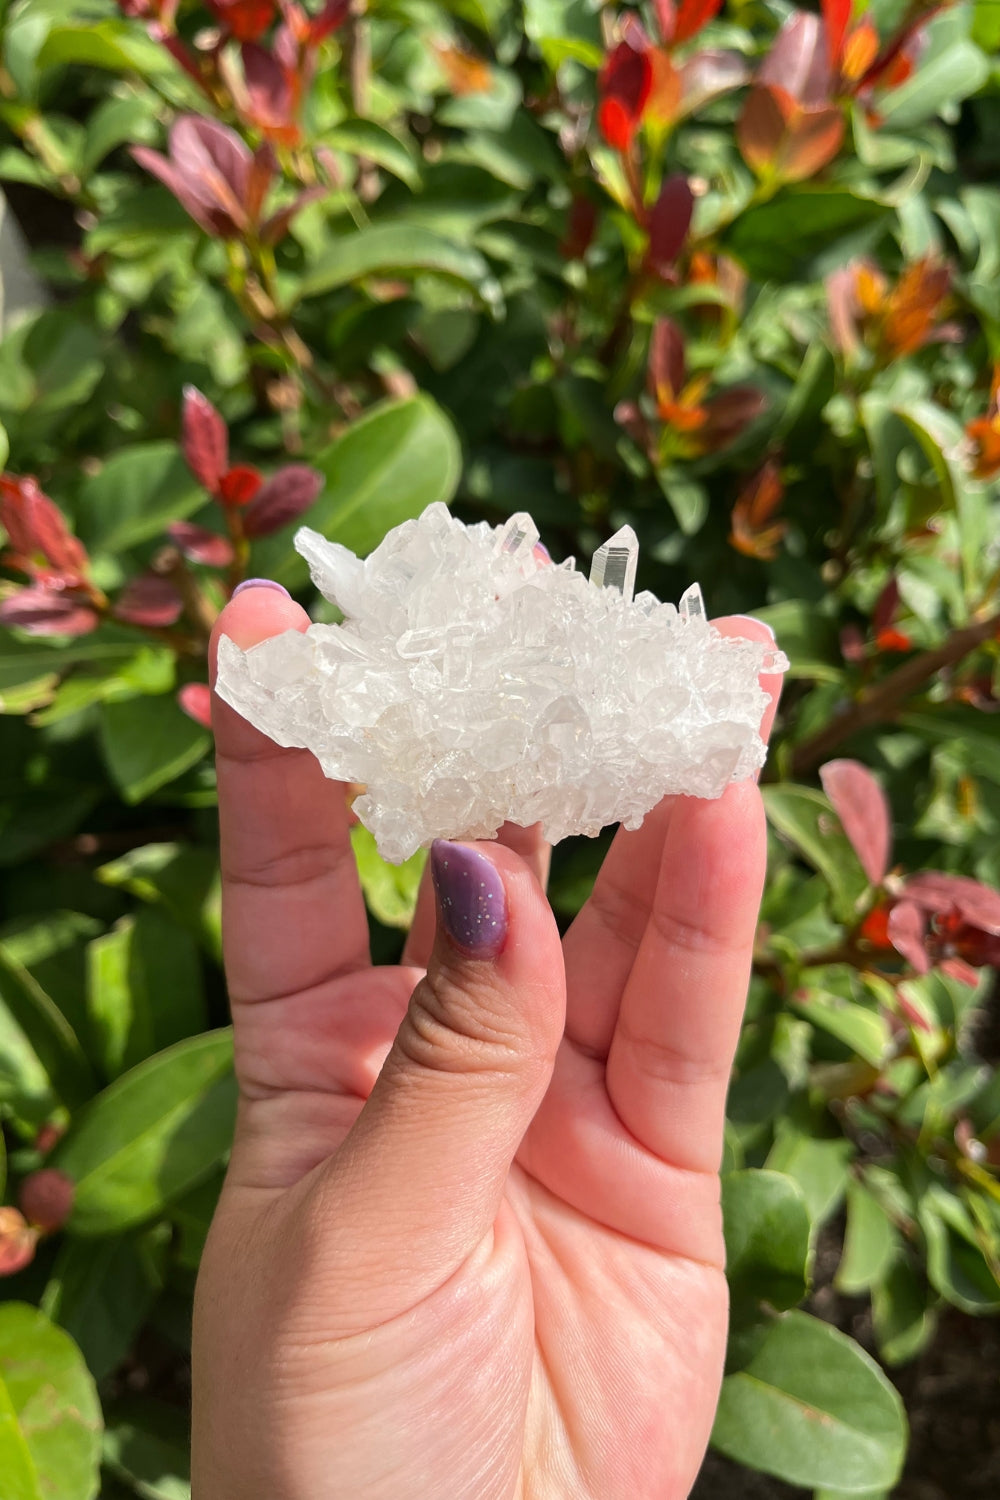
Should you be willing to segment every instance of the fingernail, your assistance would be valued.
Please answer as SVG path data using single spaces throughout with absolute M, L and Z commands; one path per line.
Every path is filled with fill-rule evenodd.
M 467 956 L 477 958 L 493 958 L 501 951 L 507 935 L 508 919 L 505 891 L 499 874 L 489 859 L 468 846 L 439 839 L 433 842 L 431 853 L 431 869 L 442 923 L 452 942 Z
M 546 546 L 539 541 L 534 544 L 533 553 L 535 559 L 544 565 L 551 564 L 551 556 Z
M 234 598 L 245 590 L 252 588 L 267 588 L 275 590 L 290 598 L 289 591 L 276 581 L 267 579 L 251 578 L 240 583 L 233 591 L 231 597 Z

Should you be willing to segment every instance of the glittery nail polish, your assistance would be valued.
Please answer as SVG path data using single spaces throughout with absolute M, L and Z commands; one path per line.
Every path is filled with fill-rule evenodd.
M 275 580 L 253 578 L 242 581 L 234 590 L 231 597 L 235 597 L 245 590 L 252 588 L 266 587 L 280 592 L 289 598 L 288 590 Z
M 501 951 L 507 934 L 508 918 L 505 892 L 500 876 L 488 858 L 468 846 L 437 839 L 431 848 L 431 869 L 442 923 L 452 942 L 467 956 L 477 958 L 493 958 Z

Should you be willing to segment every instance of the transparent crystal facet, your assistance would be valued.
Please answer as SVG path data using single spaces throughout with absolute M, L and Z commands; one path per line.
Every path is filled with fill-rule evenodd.
M 638 539 L 633 529 L 626 524 L 594 553 L 589 580 L 599 587 L 617 589 L 627 604 L 633 597 L 638 555 Z
M 386 858 L 399 862 L 435 837 L 490 837 L 506 819 L 525 826 L 539 822 L 551 842 L 620 821 L 631 828 L 667 793 L 712 797 L 761 768 L 766 753 L 757 731 L 767 701 L 759 674 L 784 670 L 788 663 L 773 644 L 723 637 L 709 624 L 697 584 L 684 593 L 679 611 L 646 591 L 632 600 L 638 543 L 625 527 L 596 553 L 590 582 L 567 563 L 552 565 L 529 515 L 516 515 L 502 527 L 463 526 L 440 503 L 392 531 L 365 561 L 304 528 L 295 537 L 316 584 L 346 615 L 343 625 L 317 624 L 267 640 L 244 652 L 225 636 L 220 642 L 217 690 L 225 700 L 281 745 L 308 748 L 330 778 L 367 785 L 353 806 Z

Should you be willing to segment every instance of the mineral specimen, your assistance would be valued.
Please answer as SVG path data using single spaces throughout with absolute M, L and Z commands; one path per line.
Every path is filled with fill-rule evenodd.
M 668 792 L 715 798 L 732 782 L 756 773 L 767 753 L 757 731 L 768 700 L 758 674 L 785 670 L 788 661 L 771 645 L 723 637 L 708 621 L 697 584 L 686 590 L 678 609 L 645 592 L 633 598 L 638 545 L 632 528 L 624 527 L 596 552 L 589 580 L 569 561 L 552 565 L 529 515 L 517 514 L 501 527 L 465 525 L 437 503 L 389 533 L 365 561 L 305 527 L 294 538 L 316 585 L 344 616 L 343 625 L 314 624 L 264 641 L 244 652 L 225 636 L 220 642 L 217 692 L 277 744 L 310 749 L 329 778 L 367 784 L 354 808 L 386 859 L 399 863 L 435 837 L 490 838 L 506 819 L 525 826 L 539 822 L 551 842 L 620 821 L 631 829 Z

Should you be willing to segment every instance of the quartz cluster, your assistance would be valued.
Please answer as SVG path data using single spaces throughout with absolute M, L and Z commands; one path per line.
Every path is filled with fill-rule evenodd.
M 491 837 L 506 819 L 525 826 L 540 822 L 550 842 L 619 822 L 633 828 L 669 792 L 716 798 L 730 782 L 753 775 L 766 759 L 758 729 L 767 701 L 758 674 L 785 670 L 787 659 L 769 645 L 724 637 L 708 622 L 697 584 L 686 591 L 678 609 L 647 592 L 633 597 L 638 545 L 627 526 L 596 552 L 589 579 L 570 560 L 552 565 L 529 515 L 519 513 L 502 526 L 465 525 L 438 503 L 392 531 L 365 561 L 305 527 L 294 538 L 319 590 L 340 609 L 345 622 L 284 633 L 243 651 L 227 638 L 220 641 L 217 692 L 276 743 L 310 749 L 328 777 L 366 785 L 353 807 L 387 859 L 398 863 L 435 837 Z

